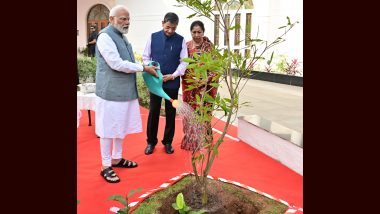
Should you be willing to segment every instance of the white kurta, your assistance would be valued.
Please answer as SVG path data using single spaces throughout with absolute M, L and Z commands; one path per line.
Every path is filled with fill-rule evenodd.
M 122 102 L 108 101 L 98 97 L 96 99 L 96 115 L 95 119 L 96 129 L 96 133 L 99 137 L 104 138 L 119 138 L 123 139 L 128 134 L 137 133 L 142 132 L 142 124 L 139 106 L 138 99 L 126 102 Z
M 119 138 L 123 139 L 128 134 L 142 132 L 142 124 L 138 99 L 124 102 L 108 101 L 97 96 L 96 101 L 95 121 L 96 127 L 96 134 L 101 138 Z M 143 69 L 143 65 L 137 63 L 133 63 L 126 60 L 122 60 L 112 39 L 107 34 L 103 33 L 98 36 L 97 43 L 98 49 L 109 66 L 114 70 L 127 73 L 132 73 L 144 70 Z

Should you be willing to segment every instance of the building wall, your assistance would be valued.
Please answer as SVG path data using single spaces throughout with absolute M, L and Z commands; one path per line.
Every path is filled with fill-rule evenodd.
M 213 41 L 214 37 L 213 22 L 203 17 L 194 17 L 190 19 L 185 18 L 193 12 L 185 7 L 178 7 L 172 6 L 179 4 L 174 0 L 102 0 L 98 1 L 90 0 L 78 0 L 78 29 L 80 30 L 78 38 L 78 47 L 84 47 L 86 44 L 86 20 L 89 9 L 94 5 L 98 3 L 104 4 L 110 9 L 117 4 L 121 4 L 126 5 L 129 10 L 131 17 L 131 24 L 128 36 L 129 41 L 133 44 L 134 51 L 139 54 L 142 54 L 147 40 L 151 33 L 161 30 L 162 26 L 161 22 L 164 16 L 168 12 L 174 12 L 179 16 L 180 20 L 176 32 L 185 37 L 186 41 L 191 40 L 190 29 L 190 24 L 195 20 L 200 20 L 204 22 L 206 31 L 205 34 Z M 259 37 L 266 40 L 275 38 L 280 32 L 277 28 L 287 23 L 286 16 L 290 17 L 292 22 L 296 20 L 301 21 L 286 37 L 287 41 L 276 47 L 276 53 L 286 54 L 290 57 L 299 59 L 301 62 L 303 59 L 303 4 L 302 0 L 253 0 L 254 8 L 252 16 L 252 36 L 256 35 L 258 25 L 260 28 Z M 223 44 L 223 40 L 220 39 L 220 44 Z
M 278 32 L 280 33 L 284 30 L 278 30 L 277 28 L 286 24 L 287 23 L 286 16 L 289 16 L 291 22 L 299 21 L 291 31 L 287 33 L 285 37 L 286 41 L 283 43 L 275 47 L 277 52 L 286 54 L 290 59 L 296 58 L 303 62 L 303 0 L 270 0 L 269 3 L 268 14 L 270 14 L 268 24 L 268 38 L 274 39 L 274 37 L 279 35 L 278 33 L 276 34 L 273 32 Z M 265 1 L 267 0 L 260 0 Z
M 190 25 L 192 21 L 196 20 L 196 17 L 190 20 L 185 17 L 191 14 L 191 10 L 184 7 L 180 8 L 172 6 L 178 3 L 174 0 L 140 0 L 138 4 L 134 4 L 135 0 L 123 0 L 124 4 L 128 7 L 131 17 L 131 24 L 130 29 L 128 34 L 128 38 L 133 44 L 134 51 L 140 54 L 142 53 L 145 47 L 147 40 L 152 33 L 157 31 L 162 30 L 162 21 L 164 17 L 167 12 L 175 12 L 179 17 L 179 24 L 177 28 L 176 32 L 184 37 L 188 42 L 191 38 L 190 31 Z M 206 35 L 212 37 L 213 28 L 205 26 L 206 28 Z M 211 26 L 211 20 L 210 23 Z

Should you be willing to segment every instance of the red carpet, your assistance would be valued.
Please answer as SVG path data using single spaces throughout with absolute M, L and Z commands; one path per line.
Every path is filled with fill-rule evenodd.
M 131 169 L 125 169 L 115 168 L 122 182 L 115 184 L 108 184 L 100 175 L 101 159 L 100 155 L 99 138 L 96 138 L 94 112 L 92 112 L 92 126 L 88 126 L 87 111 L 82 111 L 82 116 L 77 133 L 77 199 L 81 201 L 77 208 L 78 214 L 93 214 L 112 213 L 108 210 L 113 206 L 121 207 L 119 203 L 106 200 L 110 196 L 115 194 L 126 195 L 131 189 L 143 188 L 142 192 L 137 193 L 131 197 L 130 202 L 136 201 L 138 196 L 146 191 L 157 187 L 169 179 L 182 173 L 191 171 L 190 153 L 179 148 L 182 136 L 182 122 L 179 116 L 176 122 L 176 133 L 173 142 L 174 154 L 169 155 L 164 152 L 161 142 L 166 118 L 161 117 L 158 136 L 159 142 L 153 154 L 148 156 L 144 154 L 146 143 L 146 124 L 148 113 L 147 109 L 141 108 L 141 112 L 144 132 L 138 134 L 128 135 L 124 141 L 123 154 L 125 158 L 138 162 L 139 167 Z M 225 141 L 219 149 L 219 156 L 215 161 L 210 175 L 236 181 L 245 184 L 283 200 L 298 207 L 303 207 L 303 177 L 281 164 L 243 142 L 237 142 L 225 136 Z M 233 137 L 237 137 L 237 127 L 231 126 L 227 133 Z M 219 121 L 215 128 L 222 131 L 223 121 Z M 220 135 L 215 133 L 216 138 Z

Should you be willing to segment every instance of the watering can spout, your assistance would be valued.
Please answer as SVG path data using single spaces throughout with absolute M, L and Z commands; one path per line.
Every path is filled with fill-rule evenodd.
M 158 70 L 156 70 L 158 77 L 156 77 L 146 72 L 143 72 L 143 78 L 150 92 L 165 99 L 170 101 L 171 102 L 173 107 L 176 108 L 178 105 L 178 101 L 176 100 L 171 99 L 164 91 L 162 87 L 163 83 L 163 76 L 160 70 L 160 65 L 159 63 L 155 61 L 151 61 L 148 65 L 158 67 Z

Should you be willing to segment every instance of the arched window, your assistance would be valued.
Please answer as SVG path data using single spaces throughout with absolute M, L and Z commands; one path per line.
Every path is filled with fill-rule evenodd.
M 98 5 L 94 5 L 89 11 L 87 18 L 87 33 L 88 37 L 90 33 L 90 28 L 91 26 L 95 26 L 98 33 L 101 29 L 102 29 L 108 25 L 109 9 L 105 6 L 101 4 L 96 4 Z

